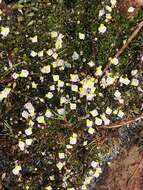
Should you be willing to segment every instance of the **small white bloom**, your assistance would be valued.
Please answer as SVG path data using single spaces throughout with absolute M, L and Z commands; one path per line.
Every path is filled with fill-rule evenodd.
M 65 154 L 63 153 L 59 153 L 59 157 L 60 159 L 64 159 L 65 158 Z
M 29 71 L 25 69 L 22 69 L 22 70 L 19 76 L 21 77 L 25 77 L 25 78 L 29 75 Z
M 100 24 L 100 25 L 98 29 L 99 33 L 103 33 L 102 34 L 106 32 L 107 28 L 104 24 Z
M 109 115 L 111 115 L 112 111 L 112 109 L 111 109 L 108 107 L 107 106 L 105 113 Z
M 121 97 L 121 93 L 118 91 L 120 90 L 116 90 L 114 94 L 114 96 L 118 99 L 122 98 Z
M 37 36 L 38 35 L 35 36 L 30 38 L 30 40 L 33 42 L 31 43 L 36 43 L 38 41 Z
M 122 118 L 124 115 L 124 111 L 123 113 L 120 109 L 117 115 L 118 115 L 118 117 Z
M 42 73 L 47 74 L 51 72 L 51 68 L 50 65 L 49 65 L 42 67 L 41 70 Z
M 38 116 L 37 119 L 36 119 L 39 124 L 45 124 L 45 121 L 44 116 Z
M 52 117 L 53 114 L 52 113 L 49 109 L 47 109 L 45 115 L 45 116 L 49 118 Z
M 70 138 L 70 144 L 73 145 L 77 143 L 77 135 L 78 134 L 74 133 L 73 134 Z
M 64 108 L 59 108 L 61 109 L 57 109 L 58 114 L 63 115 L 65 111 Z
M 47 52 L 48 55 L 50 56 L 54 53 L 52 49 L 49 49 Z
M 12 172 L 14 175 L 18 175 L 19 173 L 22 169 L 20 165 L 16 165 L 14 169 L 13 168 Z
M 59 170 L 61 170 L 65 164 L 65 162 L 58 162 L 56 165 Z
M 95 168 L 97 167 L 99 163 L 98 162 L 92 161 L 91 164 L 92 167 Z
M 59 35 L 58 34 L 56 31 L 52 31 L 51 33 L 51 37 L 54 38 L 55 38 Z
M 99 126 L 100 125 L 102 125 L 102 119 L 98 117 L 96 117 L 95 120 L 95 124 Z
M 70 109 L 72 110 L 76 110 L 76 104 L 74 103 L 70 103 Z
M 48 99 L 52 99 L 54 95 L 53 94 L 52 92 L 48 92 L 46 95 L 46 96 Z
M 26 139 L 25 143 L 26 143 L 27 146 L 30 146 L 31 145 L 33 140 L 31 139 Z
M 98 114 L 98 112 L 95 108 L 94 110 L 90 111 L 91 115 L 94 117 L 96 117 Z
M 7 97 L 10 93 L 11 89 L 6 87 L 3 91 L 0 92 L 0 100 L 1 102 L 4 98 L 8 98 Z
M 138 70 L 136 69 L 131 71 L 131 75 L 134 76 L 137 74 Z
M 116 65 L 120 64 L 119 63 L 119 60 L 115 57 L 110 59 L 111 64 Z
M 75 82 L 77 82 L 79 79 L 78 74 L 70 74 L 70 81 Z
M 84 40 L 85 38 L 85 34 L 81 33 L 79 33 L 79 39 Z
M 43 50 L 41 51 L 38 52 L 38 57 L 43 57 L 44 51 Z
M 59 80 L 59 75 L 53 75 L 53 79 L 55 82 Z
M 37 52 L 36 52 L 32 50 L 30 54 L 32 57 L 36 57 L 37 56 Z
M 128 11 L 129 13 L 133 13 L 135 9 L 135 8 L 131 6 L 132 7 L 129 7 Z
M 4 38 L 5 37 L 8 35 L 10 31 L 9 27 L 1 27 L 1 34 Z
M 94 134 L 95 130 L 94 128 L 90 127 L 88 129 L 88 133 L 92 135 Z
M 75 50 L 72 56 L 73 61 L 74 60 L 78 60 L 79 59 L 79 55 Z
M 138 86 L 139 84 L 139 80 L 137 79 L 132 79 L 131 84 L 133 86 Z
M 31 115 L 32 116 L 36 115 L 35 114 L 35 109 L 32 104 L 33 103 L 29 102 L 24 105 L 24 106 L 28 111 Z
M 90 67 L 94 67 L 95 65 L 96 64 L 92 61 L 91 61 L 87 63 Z
M 30 115 L 29 114 L 28 112 L 24 110 L 22 113 L 22 117 L 25 117 L 23 118 L 28 119 Z
M 18 145 L 21 151 L 24 151 L 25 147 L 25 143 L 23 141 L 19 141 Z
M 29 128 L 25 130 L 25 134 L 28 136 L 32 135 L 32 128 L 30 126 Z
M 86 121 L 86 126 L 88 127 L 92 127 L 93 125 L 93 121 L 88 119 Z
M 102 10 L 99 10 L 99 18 L 103 16 L 105 14 L 105 10 L 104 9 L 100 9 Z

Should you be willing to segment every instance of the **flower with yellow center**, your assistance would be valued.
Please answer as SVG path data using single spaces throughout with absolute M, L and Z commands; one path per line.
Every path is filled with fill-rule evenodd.
M 22 69 L 22 70 L 19 76 L 22 77 L 26 78 L 29 74 L 29 71 L 25 69 Z
M 52 49 L 49 49 L 47 52 L 48 55 L 50 56 L 54 53 Z
M 37 119 L 36 119 L 39 124 L 45 124 L 45 120 L 44 116 L 38 116 Z
M 139 84 L 139 80 L 137 79 L 132 79 L 131 84 L 133 86 L 138 86 Z
M 95 75 L 97 76 L 101 76 L 102 74 L 102 66 L 98 66 L 96 69 Z
M 51 99 L 52 99 L 54 95 L 53 94 L 52 92 L 48 92 L 46 95 L 46 98 Z
M 73 145 L 77 143 L 77 134 L 75 133 L 74 132 L 72 136 L 70 136 L 70 144 Z
M 85 38 L 85 34 L 81 33 L 79 33 L 79 39 L 84 40 Z
M 88 133 L 92 135 L 94 134 L 95 130 L 94 128 L 90 127 L 88 129 Z
M 106 32 L 107 28 L 104 24 L 100 24 L 100 25 L 98 29 L 99 33 L 103 33 L 102 34 Z
M 10 31 L 9 27 L 1 27 L 1 34 L 4 38 L 5 37 L 8 35 Z
M 7 97 L 10 93 L 11 89 L 6 87 L 3 91 L 0 92 L 0 100 L 1 102 L 4 98 L 8 98 Z
M 95 120 L 95 124 L 99 126 L 100 125 L 102 125 L 102 119 L 98 117 L 96 117 Z
M 14 175 L 18 175 L 19 173 L 22 169 L 20 165 L 16 165 L 14 169 L 13 168 L 12 172 Z
M 70 81 L 75 82 L 76 82 L 80 79 L 79 78 L 78 74 L 70 74 Z
M 33 43 L 39 42 L 38 41 L 37 35 L 35 36 L 30 38 L 30 39 L 32 42 Z
M 111 64 L 116 65 L 120 64 L 119 63 L 119 61 L 115 56 L 114 58 L 110 58 L 110 60 Z
M 52 31 L 51 33 L 51 37 L 54 38 L 55 38 L 59 35 L 58 34 L 56 31 Z
M 88 127 L 92 127 L 93 125 L 93 121 L 88 119 L 86 121 L 86 126 Z
M 41 70 L 42 73 L 47 74 L 51 72 L 51 66 L 49 65 L 42 67 Z

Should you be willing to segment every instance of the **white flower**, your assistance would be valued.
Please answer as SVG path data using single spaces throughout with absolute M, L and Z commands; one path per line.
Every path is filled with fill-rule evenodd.
M 95 130 L 94 128 L 90 127 L 88 129 L 88 133 L 92 135 L 94 134 Z
M 25 145 L 26 144 L 22 141 L 19 141 L 18 145 L 21 151 L 24 151 Z
M 60 80 L 58 80 L 58 84 L 57 85 L 59 88 L 64 86 L 64 82 Z
M 92 167 L 95 168 L 97 167 L 99 163 L 98 162 L 92 161 L 91 164 Z
M 73 134 L 70 138 L 70 144 L 73 145 L 77 143 L 77 135 L 78 134 L 74 133 Z
M 132 79 L 131 84 L 133 86 L 138 86 L 139 84 L 139 80 L 137 79 Z
M 114 94 L 114 96 L 118 99 L 122 98 L 121 97 L 121 93 L 118 91 L 120 90 L 116 90 Z
M 118 117 L 122 118 L 124 115 L 124 111 L 123 113 L 120 109 L 117 115 L 118 115 Z
M 20 165 L 16 165 L 14 169 L 13 168 L 12 172 L 14 175 L 18 175 L 19 173 L 22 169 Z
M 14 79 L 17 79 L 19 76 L 20 75 L 14 72 L 12 75 L 13 80 Z
M 99 167 L 97 167 L 95 173 L 94 172 L 94 177 L 98 178 L 102 172 L 101 168 Z
M 112 111 L 112 109 L 111 109 L 108 107 L 107 106 L 105 113 L 109 115 L 111 115 Z
M 98 29 L 99 33 L 103 33 L 102 34 L 106 32 L 107 28 L 104 24 L 100 24 L 100 25 Z
M 7 97 L 10 93 L 11 89 L 6 87 L 3 91 L 0 92 L 0 100 L 1 102 L 4 98 L 8 98 Z
M 61 170 L 65 164 L 65 162 L 58 162 L 56 165 L 59 170 Z
M 130 81 L 126 76 L 126 78 L 120 77 L 119 82 L 123 84 L 127 85 L 131 82 Z
M 44 51 L 43 50 L 41 51 L 38 52 L 38 57 L 43 57 Z
M 50 56 L 54 53 L 52 49 L 49 49 L 47 52 L 48 55 Z
M 63 153 L 59 153 L 59 157 L 60 159 L 64 159 L 65 158 L 65 154 Z
M 22 69 L 22 70 L 19 76 L 21 77 L 25 77 L 25 78 L 29 75 L 29 71 L 25 69 Z
M 53 75 L 53 79 L 55 82 L 59 80 L 59 75 Z
M 81 33 L 79 33 L 79 39 L 84 40 L 85 38 L 85 34 Z
M 22 117 L 25 117 L 23 118 L 28 119 L 30 115 L 29 114 L 28 112 L 24 110 L 22 113 Z
M 99 126 L 100 125 L 102 124 L 102 119 L 98 117 L 96 117 L 95 120 L 95 124 Z
M 110 120 L 104 115 L 106 114 L 102 114 L 101 117 L 104 122 L 104 125 L 109 125 L 110 124 Z
M 137 74 L 138 70 L 136 69 L 131 71 L 131 75 L 134 76 Z
M 72 56 L 73 61 L 74 60 L 78 60 L 79 59 L 79 55 L 75 50 Z
M 65 111 L 64 108 L 59 108 L 61 109 L 57 109 L 58 114 L 63 115 Z
M 98 111 L 95 109 L 91 111 L 90 112 L 93 117 L 94 117 L 98 115 Z
M 86 126 L 88 127 L 92 127 L 93 123 L 93 121 L 88 119 L 86 121 Z
M 45 116 L 49 118 L 52 117 L 53 114 L 52 113 L 49 109 L 47 109 L 45 115 Z
M 102 74 L 102 66 L 98 66 L 96 69 L 95 75 L 97 76 L 101 76 Z
M 32 50 L 30 54 L 32 57 L 36 57 L 37 56 L 37 52 L 36 52 Z
M 63 104 L 68 102 L 68 101 L 65 97 L 61 97 L 60 100 L 60 104 Z
M 1 27 L 1 34 L 4 38 L 5 37 L 8 35 L 10 31 L 9 27 Z
M 119 63 L 119 60 L 115 57 L 110 59 L 111 64 L 116 65 L 120 64 Z
M 71 85 L 71 90 L 75 92 L 78 92 L 78 86 L 76 85 Z
M 94 67 L 95 65 L 96 64 L 92 61 L 91 61 L 87 63 L 90 67 Z
M 35 114 L 35 110 L 31 102 L 29 102 L 24 105 L 24 106 L 28 111 L 31 115 L 32 116 L 36 115 Z
M 36 43 L 38 41 L 37 36 L 38 35 L 35 36 L 30 38 L 30 40 L 33 42 L 31 43 Z
M 26 143 L 27 146 L 30 146 L 31 145 L 33 140 L 31 139 L 26 139 L 25 143 Z
M 46 95 L 46 96 L 48 99 L 52 99 L 53 95 L 54 96 L 52 92 L 48 92 Z
M 55 38 L 59 35 L 58 34 L 56 31 L 52 31 L 51 33 L 51 37 L 54 38 Z
M 45 124 L 45 121 L 44 116 L 38 116 L 37 119 L 36 119 L 39 124 Z
M 118 2 L 116 1 L 118 0 L 110 0 L 110 2 L 113 8 L 116 4 Z
M 25 130 L 25 134 L 28 136 L 32 135 L 32 128 L 30 126 L 29 128 Z
M 47 74 L 51 72 L 51 68 L 50 65 L 49 65 L 42 67 L 41 70 L 42 73 Z
M 102 10 L 99 10 L 99 18 L 103 16 L 105 14 L 105 10 L 104 9 L 100 9 Z
M 75 82 L 77 82 L 79 79 L 78 74 L 70 74 L 70 81 Z
M 76 108 L 76 104 L 74 103 L 70 103 L 70 108 L 71 110 L 75 110 Z
M 135 8 L 131 6 L 131 7 L 128 8 L 128 12 L 131 13 L 133 13 L 135 9 Z

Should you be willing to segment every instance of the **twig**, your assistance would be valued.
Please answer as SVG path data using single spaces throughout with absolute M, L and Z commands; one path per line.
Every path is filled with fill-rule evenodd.
M 127 120 L 123 120 L 120 122 L 116 122 L 110 125 L 106 125 L 100 127 L 102 128 L 107 129 L 117 129 L 129 124 L 131 124 L 139 120 L 143 119 L 143 114 L 141 114 L 141 115 L 135 118 Z
M 135 29 L 131 35 L 126 42 L 115 55 L 114 57 L 118 58 L 125 50 L 129 45 L 132 41 L 137 35 L 143 27 L 143 20 L 139 23 L 138 23 L 136 27 L 135 28 Z M 101 79 L 109 68 L 110 67 L 110 63 L 108 63 L 105 68 L 104 67 L 103 73 L 101 77 Z

